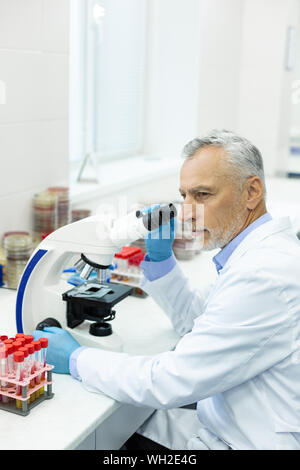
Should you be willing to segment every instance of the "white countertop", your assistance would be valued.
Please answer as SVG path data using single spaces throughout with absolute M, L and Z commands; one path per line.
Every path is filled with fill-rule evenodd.
M 100 393 L 91 393 L 85 390 L 81 383 L 75 380 L 70 375 L 53 374 L 54 382 L 53 386 L 54 398 L 46 401 L 32 409 L 29 415 L 24 417 L 0 410 L 0 450 L 21 449 L 73 449 L 93 431 L 110 415 L 122 405 L 114 400 Z M 133 354 L 154 354 L 173 348 L 178 340 L 169 320 L 166 316 L 150 297 L 143 298 L 128 297 L 118 304 L 116 308 L 116 318 L 112 321 L 113 330 L 124 340 L 124 351 Z M 216 277 L 215 269 L 211 259 L 214 252 L 198 254 L 193 260 L 179 262 L 195 286 L 201 282 L 208 282 Z M 16 331 L 15 320 L 15 307 L 16 291 L 0 289 L 0 334 L 14 335 Z

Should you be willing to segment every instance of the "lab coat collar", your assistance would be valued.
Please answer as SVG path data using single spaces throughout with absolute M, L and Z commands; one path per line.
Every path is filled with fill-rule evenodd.
M 213 258 L 213 262 L 215 263 L 218 274 L 222 270 L 228 260 L 234 251 L 246 236 L 261 225 L 272 219 L 271 215 L 267 212 L 257 219 L 247 227 L 239 234 L 232 240 Z
M 253 247 L 266 238 L 279 232 L 292 229 L 292 225 L 289 217 L 285 217 L 277 219 L 273 219 L 261 225 L 254 230 L 245 237 L 233 252 L 226 263 L 223 269 L 220 270 L 220 275 L 229 269 L 229 268 L 236 259 L 239 258 L 246 252 Z

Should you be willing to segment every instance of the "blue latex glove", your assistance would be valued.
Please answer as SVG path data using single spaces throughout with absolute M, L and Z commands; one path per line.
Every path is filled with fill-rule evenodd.
M 174 240 L 176 229 L 176 218 L 172 218 L 169 223 L 161 226 L 157 229 L 152 231 L 145 237 L 145 241 L 148 255 L 151 261 L 157 262 L 166 260 L 168 258 L 172 255 L 172 247 Z M 153 205 L 155 206 L 145 208 L 146 211 L 149 212 L 159 207 L 159 205 Z
M 43 337 L 48 338 L 47 363 L 54 365 L 53 371 L 57 373 L 69 374 L 69 360 L 71 355 L 73 351 L 80 347 L 80 344 L 72 337 L 70 333 L 66 331 L 61 328 L 53 327 L 45 327 L 43 331 L 39 330 L 35 330 L 32 334 L 34 338 L 34 340 L 38 340 Z

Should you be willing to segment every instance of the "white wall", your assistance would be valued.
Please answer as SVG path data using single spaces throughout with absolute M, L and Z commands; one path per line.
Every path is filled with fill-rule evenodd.
M 148 11 L 148 56 L 146 90 L 146 120 L 144 153 L 168 156 L 178 156 L 187 141 L 214 128 L 225 128 L 235 130 L 237 126 L 238 98 L 240 83 L 241 43 L 244 0 L 190 0 L 186 2 L 179 0 L 150 0 Z
M 181 0 L 148 0 L 148 41 L 146 75 L 146 109 L 145 118 L 146 122 L 143 153 L 167 156 L 178 156 L 184 144 L 196 134 L 197 127 L 199 81 L 199 63 L 200 31 L 199 24 L 201 0 L 189 0 L 185 3 Z
M 198 133 L 202 134 L 214 128 L 222 128 L 233 130 L 237 129 L 238 96 L 240 84 L 240 68 L 242 49 L 241 41 L 243 12 L 244 4 L 243 0 L 201 0 L 200 25 L 200 58 L 198 116 Z
M 6 104 L 0 104 L 0 236 L 6 230 L 27 229 L 31 228 L 31 214 L 30 207 L 32 195 L 50 185 L 68 183 L 68 96 L 69 0 L 0 0 L 0 79 L 6 83 Z
M 287 27 L 292 26 L 299 27 L 299 0 L 201 0 L 200 19 L 199 23 L 200 35 L 199 99 L 198 104 L 198 133 L 201 134 L 213 128 L 225 128 L 230 129 L 250 139 L 261 150 L 264 160 L 266 175 L 284 174 L 287 170 L 287 163 L 291 114 L 291 83 L 295 76 L 295 70 L 285 70 L 286 39 Z
M 238 100 L 238 108 L 237 131 L 254 142 L 263 153 L 266 173 L 272 175 L 286 171 L 287 167 L 288 135 L 290 126 L 291 104 L 291 82 L 293 78 L 293 71 L 285 70 L 286 35 L 288 26 L 297 26 L 298 17 L 297 0 L 243 0 L 244 4 L 241 44 L 240 90 Z
M 263 153 L 267 176 L 287 171 L 287 162 L 291 109 L 291 85 L 295 72 L 284 69 L 287 27 L 297 25 L 299 13 L 299 0 L 190 0 L 183 5 L 182 0 L 149 0 L 149 35 L 145 148 L 144 152 L 171 156 L 180 154 L 183 146 L 188 140 L 213 128 L 226 128 L 237 132 L 253 141 Z

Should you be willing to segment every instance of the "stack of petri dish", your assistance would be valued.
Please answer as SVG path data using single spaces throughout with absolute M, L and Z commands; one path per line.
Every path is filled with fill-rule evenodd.
M 24 232 L 12 232 L 4 234 L 4 246 L 6 258 L 6 284 L 8 288 L 17 289 L 20 279 L 27 263 L 31 255 L 32 251 L 32 238 L 28 233 Z
M 88 209 L 73 209 L 72 212 L 72 223 L 83 219 L 90 216 L 91 215 L 91 211 Z
M 33 232 L 34 244 L 40 243 L 44 236 L 56 230 L 57 226 L 57 199 L 56 195 L 48 191 L 44 191 L 34 195 L 33 200 Z
M 71 219 L 70 199 L 69 196 L 69 187 L 62 187 L 58 186 L 56 187 L 52 187 L 48 188 L 49 193 L 53 195 L 57 198 L 57 228 L 59 228 L 70 223 Z
M 2 271 L 2 282 L 6 281 L 5 280 L 6 261 L 4 246 L 0 246 L 0 266 L 3 268 L 0 268 Z M 1 286 L 1 282 L 0 284 Z

